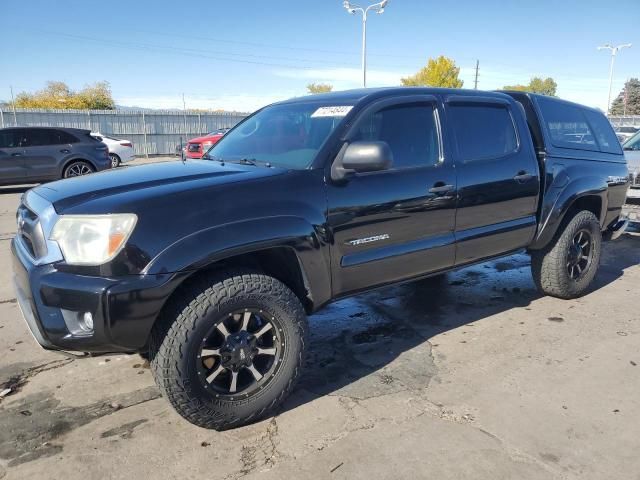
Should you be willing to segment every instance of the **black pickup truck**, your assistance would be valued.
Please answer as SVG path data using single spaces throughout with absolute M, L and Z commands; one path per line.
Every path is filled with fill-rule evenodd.
M 542 293 L 568 299 L 585 293 L 597 272 L 603 240 L 615 238 L 626 228 L 621 213 L 628 185 L 628 173 L 621 147 L 609 122 L 600 111 L 548 97 L 516 92 L 485 92 L 424 88 L 391 88 L 316 95 L 273 104 L 244 119 L 199 161 L 181 161 L 130 168 L 42 185 L 26 193 L 17 213 L 18 233 L 12 243 L 14 278 L 19 304 L 33 335 L 43 348 L 87 352 L 138 352 L 149 355 L 155 379 L 164 395 L 182 416 L 199 426 L 222 429 L 253 421 L 271 412 L 292 389 L 303 363 L 308 315 L 331 301 L 369 289 L 429 276 L 526 249 L 531 255 L 534 282 Z

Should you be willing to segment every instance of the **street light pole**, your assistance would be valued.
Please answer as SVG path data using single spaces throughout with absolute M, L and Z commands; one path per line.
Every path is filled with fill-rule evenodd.
M 607 106 L 607 113 L 610 114 L 611 104 L 611 99 L 612 87 L 614 68 L 615 58 L 618 52 L 624 48 L 629 48 L 633 45 L 630 43 L 628 44 L 622 44 L 617 46 L 613 46 L 609 44 L 602 45 L 597 47 L 598 50 L 610 50 L 611 52 L 610 68 L 609 79 L 609 84 Z
M 366 87 L 366 25 L 368 12 L 373 9 L 377 14 L 382 14 L 389 0 L 384 0 L 378 3 L 376 3 L 364 8 L 352 3 L 348 0 L 343 0 L 343 6 L 351 15 L 359 11 L 362 15 L 362 69 L 363 87 Z

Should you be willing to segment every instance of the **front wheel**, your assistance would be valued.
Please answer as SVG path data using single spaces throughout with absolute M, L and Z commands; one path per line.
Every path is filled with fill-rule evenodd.
M 246 272 L 226 272 L 199 277 L 179 291 L 154 328 L 150 344 L 151 365 L 155 380 L 163 394 L 181 416 L 195 425 L 221 430 L 255 421 L 273 411 L 291 391 L 302 367 L 307 326 L 305 313 L 299 300 L 292 291 L 276 279 L 262 274 Z
M 547 295 L 565 299 L 570 299 L 580 297 L 587 291 L 595 276 L 599 267 L 602 244 L 602 237 L 599 222 L 595 215 L 589 211 L 581 211 L 564 224 L 561 231 L 547 248 L 532 253 L 532 271 L 534 280 L 539 291 Z

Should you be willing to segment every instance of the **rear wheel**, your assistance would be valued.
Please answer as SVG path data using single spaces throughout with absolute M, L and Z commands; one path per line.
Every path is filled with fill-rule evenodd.
M 292 389 L 302 367 L 307 326 L 306 317 L 300 302 L 293 292 L 276 279 L 262 274 L 243 272 L 226 272 L 201 277 L 177 294 L 152 332 L 150 351 L 152 370 L 158 386 L 177 412 L 190 422 L 202 427 L 221 430 L 254 421 L 273 411 Z
M 547 248 L 532 253 L 532 271 L 534 280 L 541 293 L 560 298 L 569 299 L 579 297 L 587 291 L 597 272 L 600 260 L 602 244 L 602 237 L 599 222 L 595 215 L 589 211 L 581 211 L 564 224 L 564 228 Z
M 110 152 L 109 157 L 111 161 L 111 168 L 116 168 L 120 166 L 121 162 L 121 160 L 117 154 L 111 153 Z
M 63 178 L 69 178 L 86 175 L 94 173 L 95 169 L 87 162 L 79 160 L 71 163 L 66 167 L 63 173 Z

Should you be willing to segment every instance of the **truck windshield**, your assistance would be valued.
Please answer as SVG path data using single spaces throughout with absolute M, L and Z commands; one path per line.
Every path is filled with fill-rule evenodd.
M 244 121 L 225 136 L 207 152 L 208 158 L 223 161 L 249 163 L 268 163 L 275 166 L 293 169 L 306 169 L 311 165 L 316 155 L 329 136 L 341 123 L 351 108 L 351 105 L 340 105 L 315 102 L 302 102 L 298 103 L 275 105 L 264 108 Z

